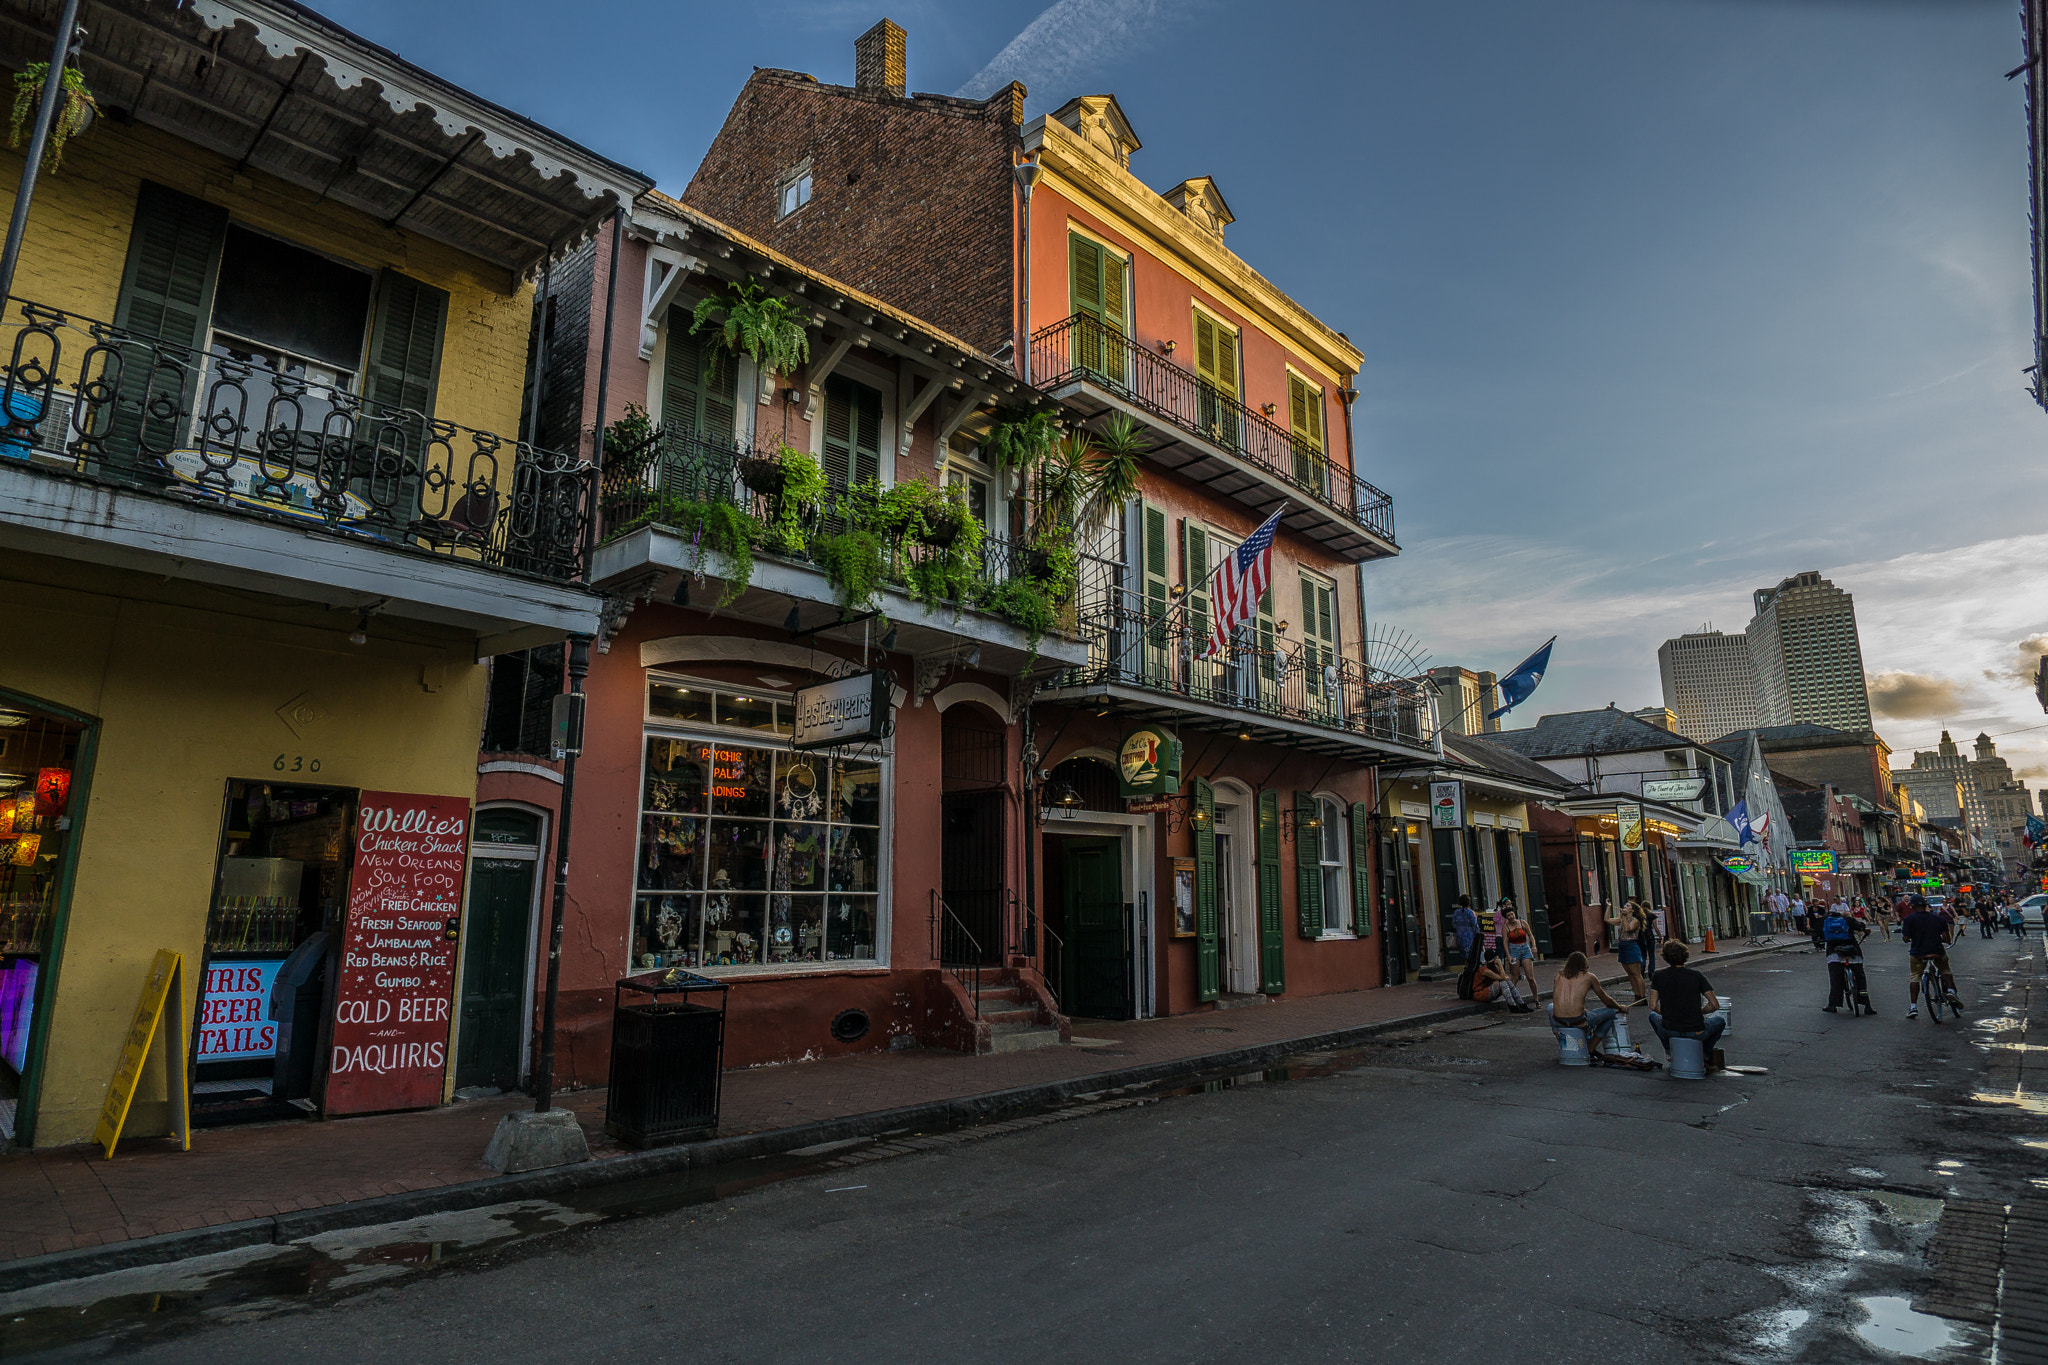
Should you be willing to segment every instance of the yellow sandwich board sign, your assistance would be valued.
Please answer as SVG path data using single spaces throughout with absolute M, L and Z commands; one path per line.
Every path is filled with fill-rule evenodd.
M 146 979 L 118 1065 L 108 1090 L 92 1140 L 102 1145 L 111 1160 L 152 1043 L 162 1033 L 173 1134 L 181 1139 L 184 1151 L 190 1149 L 189 1086 L 183 1007 L 181 955 L 168 950 L 158 950 Z

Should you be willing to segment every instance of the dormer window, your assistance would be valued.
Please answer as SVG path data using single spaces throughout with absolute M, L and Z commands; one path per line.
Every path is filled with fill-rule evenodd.
M 778 184 L 777 195 L 777 219 L 786 218 L 808 203 L 811 197 L 813 180 L 810 163 L 806 161 L 782 177 Z

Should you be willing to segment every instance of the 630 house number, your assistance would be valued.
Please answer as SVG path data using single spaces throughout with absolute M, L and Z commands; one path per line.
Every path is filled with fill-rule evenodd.
M 273 762 L 274 771 L 294 773 L 298 772 L 319 773 L 322 768 L 322 760 L 316 757 L 310 758 L 303 755 L 292 755 L 280 753 Z

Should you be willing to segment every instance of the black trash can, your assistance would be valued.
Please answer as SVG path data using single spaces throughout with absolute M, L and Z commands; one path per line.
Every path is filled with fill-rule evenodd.
M 615 986 L 615 1006 L 605 1131 L 630 1146 L 646 1148 L 710 1135 L 718 1126 L 726 984 L 678 968 L 619 979 Z M 715 1003 L 689 997 L 715 995 Z

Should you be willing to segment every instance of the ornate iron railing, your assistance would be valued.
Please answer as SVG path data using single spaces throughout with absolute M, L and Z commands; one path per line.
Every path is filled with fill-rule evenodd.
M 499 568 L 570 581 L 582 577 L 590 526 L 593 470 L 575 455 L 552 452 L 411 410 L 380 406 L 353 392 L 282 372 L 258 360 L 151 341 L 89 317 L 14 297 L 0 314 L 7 363 L 0 379 L 0 464 L 15 463 L 216 506 L 222 511 L 280 517 L 324 531 L 373 539 L 395 548 L 469 558 Z
M 1255 623 L 1240 627 L 1231 642 L 1205 659 L 1209 628 L 1189 621 L 1185 605 L 1162 608 L 1130 592 L 1088 602 L 1082 611 L 1091 645 L 1091 662 L 1056 674 L 1046 686 L 1052 689 L 1117 685 L 1130 686 L 1261 716 L 1305 723 L 1390 742 L 1419 745 L 1427 741 L 1430 710 L 1425 681 L 1383 674 L 1312 642 L 1289 642 L 1270 628 Z
M 1390 544 L 1395 538 L 1392 497 L 1329 460 L 1326 453 L 1192 372 L 1139 345 L 1087 314 L 1075 314 L 1038 332 L 1032 339 L 1032 378 L 1036 386 L 1050 391 L 1076 381 L 1095 384 L 1134 406 L 1269 473 L 1305 497 L 1349 519 Z
M 762 531 L 755 551 L 826 568 L 825 540 L 851 529 L 875 524 L 879 498 L 874 488 L 831 484 L 816 502 L 786 509 L 772 457 L 733 441 L 659 429 L 635 444 L 608 447 L 600 497 L 604 539 L 611 540 L 650 524 L 665 525 L 694 537 L 701 535 L 708 507 L 729 506 L 746 513 Z M 957 580 L 943 576 L 951 547 L 890 536 L 882 536 L 882 581 L 925 598 L 1001 615 L 1004 603 L 996 590 L 1017 579 L 1048 583 L 1057 571 L 1046 552 L 1011 537 L 985 532 L 970 572 Z M 1071 636 L 1083 629 L 1076 603 L 1102 595 L 1114 585 L 1119 565 L 1078 554 L 1074 584 L 1056 605 L 1052 629 Z

